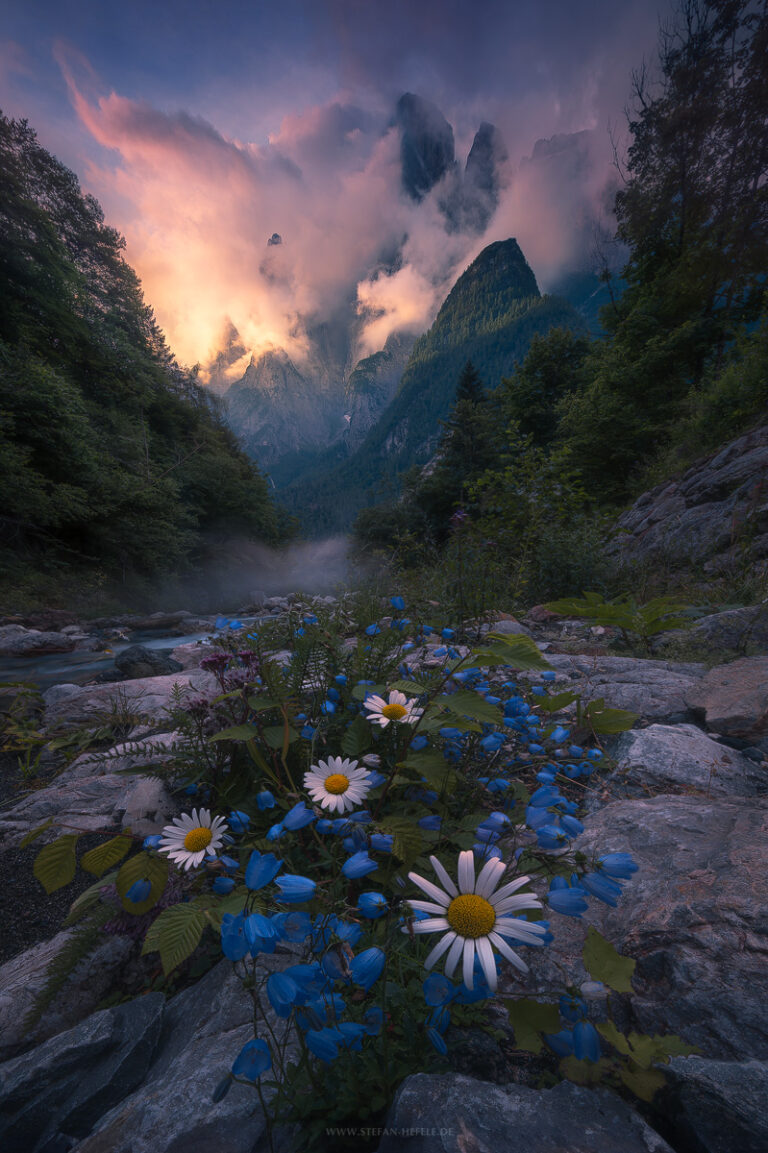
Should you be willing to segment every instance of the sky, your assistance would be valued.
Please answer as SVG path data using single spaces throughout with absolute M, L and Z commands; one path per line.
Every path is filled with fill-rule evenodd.
M 228 371 L 234 379 L 252 354 L 277 345 L 302 358 L 304 325 L 357 309 L 361 316 L 358 353 L 374 352 L 392 331 L 425 331 L 454 279 L 488 242 L 516 235 L 544 290 L 578 258 L 576 235 L 588 215 L 610 225 L 608 207 L 614 174 L 610 131 L 622 145 L 632 70 L 654 55 L 659 19 L 667 16 L 666 0 L 167 0 L 126 0 L 115 7 L 96 0 L 0 0 L 0 110 L 28 120 L 44 145 L 77 174 L 84 189 L 100 200 L 108 222 L 126 236 L 126 252 L 173 350 L 183 364 L 209 364 L 234 324 L 247 352 Z M 439 208 L 439 188 L 417 206 L 402 193 L 394 105 L 407 90 L 436 103 L 454 129 L 457 161 L 463 164 L 480 123 L 489 120 L 501 130 L 508 152 L 497 213 L 481 236 L 448 235 Z M 525 163 L 538 139 L 583 132 L 568 160 Z M 383 268 L 394 250 L 401 252 L 396 268 Z M 284 243 L 267 245 L 274 232 Z

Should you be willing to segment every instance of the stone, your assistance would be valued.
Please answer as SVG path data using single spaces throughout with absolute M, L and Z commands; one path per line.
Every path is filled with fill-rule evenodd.
M 768 737 L 768 656 L 744 657 L 712 669 L 696 684 L 686 691 L 686 702 L 696 715 L 704 719 L 708 728 L 726 736 L 739 738 L 752 742 Z
M 70 727 L 97 726 L 114 711 L 128 710 L 146 719 L 162 720 L 172 705 L 174 692 L 177 688 L 184 698 L 216 691 L 217 686 L 214 678 L 202 670 L 191 670 L 163 676 L 137 679 L 119 683 L 94 684 L 78 687 L 77 694 L 70 692 L 64 697 L 53 697 L 49 704 L 47 696 L 44 723 L 47 729 L 65 725 Z
M 517 621 L 512 619 L 502 619 L 491 622 L 490 624 L 481 626 L 480 631 L 482 635 L 489 633 L 494 633 L 502 635 L 518 635 L 531 636 L 531 630 L 524 625 Z
M 600 655 L 595 656 L 548 653 L 546 660 L 558 674 L 556 692 L 571 690 L 582 694 L 584 702 L 602 697 L 608 707 L 628 710 L 649 721 L 688 721 L 693 719 L 687 699 L 706 671 L 705 665 L 697 663 L 676 663 L 648 659 Z M 540 674 L 526 674 L 533 684 L 540 682 Z
M 673 1058 L 665 1069 L 668 1085 L 654 1102 L 654 1114 L 662 1118 L 667 1130 L 680 1148 L 694 1149 L 699 1153 L 762 1153 L 768 1148 L 768 1063 L 758 1061 L 726 1062 L 709 1060 L 694 1056 Z
M 609 549 L 627 564 L 652 563 L 674 566 L 692 562 L 702 564 L 705 570 L 714 573 L 768 556 L 768 535 L 765 531 L 768 509 L 764 478 L 768 467 L 768 426 L 763 426 L 733 440 L 717 453 L 695 464 L 678 480 L 664 483 L 644 494 L 618 519 Z
M 182 667 L 180 663 L 163 653 L 137 644 L 125 649 L 116 657 L 114 662 L 116 670 L 123 676 L 130 679 L 159 676 L 181 671 Z
M 716 798 L 662 795 L 650 799 L 617 801 L 593 814 L 584 833 L 573 842 L 574 849 L 588 855 L 624 851 L 631 853 L 640 868 L 626 884 L 624 894 L 615 909 L 592 898 L 582 921 L 552 915 L 553 944 L 529 957 L 531 988 L 549 993 L 563 985 L 562 966 L 577 987 L 588 977 L 580 956 L 588 923 L 595 926 L 620 952 L 637 960 L 633 997 L 623 1006 L 632 1027 L 647 1033 L 674 1033 L 700 1048 L 703 1056 L 725 1060 L 768 1059 L 768 1019 L 764 1010 L 768 995 L 768 883 L 764 859 L 768 819 L 768 798 Z
M 143 740 L 125 742 L 101 754 L 87 753 L 78 758 L 44 789 L 30 792 L 14 805 L 0 812 L 0 834 L 6 844 L 17 845 L 28 832 L 50 818 L 55 821 L 48 840 L 60 834 L 55 824 L 66 825 L 68 830 L 94 831 L 119 823 L 141 836 L 159 831 L 177 811 L 177 806 L 159 776 L 125 775 L 128 770 L 164 763 L 170 759 L 172 747 L 178 739 L 178 733 L 165 733 Z
M 63 930 L 50 940 L 36 945 L 5 963 L 0 970 L 0 1060 L 6 1060 L 21 1050 L 72 1027 L 94 1011 L 99 1002 L 114 986 L 115 978 L 127 961 L 135 946 L 135 941 L 119 936 L 104 936 L 96 948 L 75 967 L 66 982 L 47 1007 L 41 1020 L 29 1030 L 26 1026 L 26 1020 L 46 982 L 46 970 L 72 937 L 72 930 Z
M 384 1124 L 385 1133 L 376 1153 L 519 1153 L 619 1153 L 673 1153 L 667 1142 L 619 1097 L 605 1090 L 589 1090 L 564 1081 L 548 1090 L 537 1090 L 515 1084 L 502 1086 L 455 1074 L 436 1075 L 420 1073 L 407 1078 L 401 1086 Z
M 14 1058 L 0 1066 L 0 1139 L 5 1153 L 38 1153 L 47 1143 L 58 1136 L 74 1139 L 85 1137 L 104 1112 L 116 1105 L 143 1081 L 159 1040 L 165 999 L 161 993 L 151 993 L 128 1003 L 95 1013 L 75 1027 L 44 1042 L 30 1052 Z
M 618 770 L 606 779 L 606 785 L 618 782 L 632 795 L 646 795 L 652 791 L 665 793 L 696 790 L 712 796 L 749 796 L 768 792 L 768 769 L 762 768 L 744 755 L 713 740 L 695 726 L 686 724 L 672 726 L 655 724 L 623 733 L 618 740 L 614 754 Z
M 166 1009 L 162 1043 L 144 1084 L 101 1118 L 93 1133 L 77 1146 L 77 1153 L 170 1153 L 191 1148 L 210 1149 L 220 1153 L 253 1153 L 265 1135 L 265 1121 L 255 1089 L 244 1084 L 233 1084 L 225 1099 L 213 1105 L 211 1094 L 229 1070 L 244 1044 L 253 1037 L 254 1004 L 226 960 L 221 962 L 196 984 L 173 998 Z M 258 958 L 262 970 L 275 971 L 294 961 L 295 956 L 278 953 Z M 282 1037 L 286 1022 L 275 1019 L 264 997 L 263 1008 L 270 1013 L 271 1024 L 277 1036 Z
M 58 632 L 29 629 L 16 625 L 9 625 L 0 627 L 0 656 L 24 656 L 71 652 L 75 647 L 75 642 L 71 636 Z
M 183 671 L 199 668 L 201 661 L 207 656 L 211 655 L 211 647 L 195 642 L 190 642 L 176 647 L 171 651 L 171 656 Z
M 654 649 L 661 652 L 680 643 L 689 648 L 700 649 L 703 655 L 721 652 L 745 652 L 752 648 L 765 650 L 768 646 L 768 605 L 761 604 L 711 614 L 700 618 L 690 629 L 675 629 L 661 635 L 655 642 Z

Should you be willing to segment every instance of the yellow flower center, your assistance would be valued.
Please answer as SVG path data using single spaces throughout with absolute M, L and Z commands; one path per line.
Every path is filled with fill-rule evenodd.
M 496 914 L 494 908 L 486 899 L 474 894 L 463 894 L 451 900 L 446 914 L 449 925 L 460 936 L 466 938 L 476 938 L 487 936 L 493 928 L 496 921 Z
M 336 795 L 342 794 L 349 788 L 349 778 L 345 775 L 341 773 L 336 773 L 327 777 L 324 782 L 327 792 Z
M 184 838 L 184 848 L 191 852 L 197 852 L 206 848 L 212 842 L 212 833 L 210 827 L 198 827 L 189 831 Z
M 406 716 L 408 711 L 403 705 L 396 703 L 391 703 L 382 707 L 381 714 L 388 719 L 396 721 L 401 719 Z

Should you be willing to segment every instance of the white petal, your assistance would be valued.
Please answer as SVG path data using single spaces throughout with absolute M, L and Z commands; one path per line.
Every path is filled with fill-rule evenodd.
M 452 978 L 462 953 L 464 945 L 464 938 L 457 935 L 452 944 L 448 954 L 444 970 L 447 977 Z
M 491 932 L 488 938 L 489 942 L 497 949 L 503 957 L 522 972 L 526 974 L 529 970 L 527 965 L 506 943 L 497 933 Z
M 456 937 L 455 931 L 451 930 L 445 934 L 429 953 L 425 960 L 424 965 L 426 969 L 430 969 L 443 955 L 454 941 Z
M 443 908 L 447 908 L 450 903 L 450 897 L 444 892 L 431 882 L 417 874 L 413 873 L 408 874 L 409 879 L 431 898 L 439 903 Z
M 378 695 L 371 695 L 365 700 L 364 705 L 365 708 L 371 710 L 379 711 L 385 707 L 386 703 L 382 697 Z
M 532 924 L 524 922 L 514 918 L 498 918 L 492 930 L 497 934 L 515 939 L 523 943 L 533 942 L 538 944 L 542 937 L 546 935 L 546 930 L 542 927 L 538 929 Z
M 420 911 L 441 915 L 445 913 L 445 909 L 441 906 L 431 902 L 409 899 L 408 903 L 411 908 Z
M 418 933 L 432 932 L 439 930 L 446 930 L 450 928 L 448 921 L 445 917 L 435 917 L 420 921 L 415 921 L 412 926 L 413 932 Z
M 498 916 L 501 916 L 510 912 L 523 909 L 542 908 L 542 903 L 529 894 L 518 894 L 520 895 L 506 897 L 499 901 L 494 898 L 491 902 Z
M 517 878 L 501 887 L 493 896 L 491 903 L 493 904 L 497 901 L 515 892 L 530 880 L 530 876 L 523 876 Z
M 455 884 L 438 858 L 434 856 L 430 856 L 430 861 L 440 881 L 447 893 L 454 897 L 458 896 L 458 890 Z
M 463 982 L 469 990 L 473 990 L 473 986 L 475 947 L 475 940 L 470 938 L 465 940 L 463 952 Z
M 492 892 L 506 868 L 504 862 L 496 858 L 490 858 L 483 867 L 478 877 L 475 887 L 475 893 L 487 899 Z
M 460 893 L 465 894 L 470 894 L 474 892 L 475 877 L 474 860 L 474 853 L 470 850 L 460 851 L 458 865 L 458 882 Z
M 487 982 L 491 990 L 495 991 L 497 987 L 497 973 L 495 959 L 490 941 L 487 937 L 480 937 L 475 941 L 478 956 Z
M 392 690 L 389 695 L 389 704 L 399 704 L 403 706 L 407 705 L 408 698 L 401 692 L 397 690 Z

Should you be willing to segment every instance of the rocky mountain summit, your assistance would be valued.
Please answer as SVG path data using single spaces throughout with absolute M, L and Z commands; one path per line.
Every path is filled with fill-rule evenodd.
M 591 816 L 576 850 L 629 851 L 640 866 L 620 907 L 592 906 L 583 921 L 559 917 L 554 941 L 532 967 L 525 992 L 547 998 L 565 970 L 584 982 L 581 950 L 587 925 L 593 925 L 636 963 L 632 994 L 612 994 L 613 1015 L 643 1032 L 676 1032 L 700 1051 L 670 1063 L 667 1088 L 641 1111 L 605 1089 L 591 1090 L 566 1083 L 540 1090 L 536 1068 L 511 1059 L 516 1047 L 455 1042 L 455 1072 L 406 1078 L 380 1134 L 379 1153 L 404 1147 L 422 1152 L 517 1149 L 521 1133 L 534 1153 L 645 1151 L 649 1153 L 759 1153 L 768 1143 L 764 1104 L 768 1090 L 768 1030 L 763 1009 L 768 991 L 768 890 L 762 858 L 768 821 L 768 660 L 764 649 L 725 664 L 618 656 L 609 651 L 610 631 L 536 610 L 520 622 L 501 614 L 484 628 L 533 637 L 555 673 L 554 692 L 565 689 L 637 714 L 633 729 L 606 741 L 613 768 L 590 781 L 586 806 Z M 222 1153 L 260 1153 L 268 1147 L 263 1118 L 253 1093 L 239 1084 L 217 1105 L 210 1096 L 251 1030 L 252 1006 L 226 961 L 167 1002 L 154 992 L 109 1008 L 96 1007 L 110 990 L 131 987 L 140 963 L 135 939 L 108 936 L 60 989 L 33 1030 L 24 1029 L 24 1018 L 45 980 L 45 970 L 73 933 L 68 929 L 8 959 L 0 971 L 0 1090 L 3 1148 L 22 1153 L 171 1153 L 201 1136 Z M 151 771 L 179 740 L 168 724 L 170 703 L 205 691 L 211 675 L 199 667 L 211 645 L 192 641 L 172 650 L 181 672 L 100 684 L 58 685 L 46 691 L 44 725 L 49 732 L 95 723 L 118 692 L 122 709 L 140 713 L 132 730 L 106 753 L 84 754 L 42 788 L 8 800 L 0 816 L 0 861 L 10 861 L 25 833 L 51 815 L 70 828 L 158 831 L 178 809 L 178 802 Z M 242 623 L 280 616 L 290 608 L 292 598 L 271 598 Z M 296 959 L 280 947 L 262 962 L 273 972 Z M 439 663 L 439 640 L 428 640 L 421 658 L 426 667 Z M 535 687 L 540 672 L 519 677 Z M 142 764 L 150 774 L 122 775 Z

